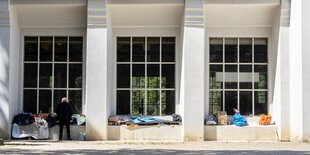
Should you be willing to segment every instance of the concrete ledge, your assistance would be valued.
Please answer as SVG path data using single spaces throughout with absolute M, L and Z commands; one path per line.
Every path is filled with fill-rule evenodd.
M 228 125 L 226 126 L 205 126 L 204 129 L 204 134 L 205 140 L 227 140 L 256 141 L 278 141 L 277 131 L 277 127 L 275 125 L 263 126 L 255 125 L 257 126 L 252 126 L 238 127 L 234 125 Z
M 79 140 L 79 138 L 80 132 L 84 132 L 85 134 L 85 125 L 78 126 L 76 125 L 70 125 L 70 130 L 71 138 L 74 140 Z M 49 128 L 49 138 L 47 139 L 52 140 L 58 140 L 59 138 L 59 125 L 56 125 L 56 126 Z M 66 128 L 64 125 L 63 132 L 63 139 L 65 140 L 67 137 L 67 133 Z
M 133 129 L 129 129 L 124 125 L 122 126 L 108 126 L 108 139 L 111 140 L 174 140 L 178 141 L 182 140 L 182 126 L 180 125 L 172 125 L 152 126 L 139 126 Z

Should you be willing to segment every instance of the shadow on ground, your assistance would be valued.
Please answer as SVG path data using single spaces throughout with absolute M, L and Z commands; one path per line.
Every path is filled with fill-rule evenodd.
M 179 154 L 189 155 L 196 154 L 237 154 L 235 155 L 244 154 L 255 154 L 259 155 L 264 154 L 272 154 L 270 155 L 279 154 L 279 155 L 288 154 L 300 155 L 303 154 L 310 154 L 310 151 L 270 151 L 248 150 L 239 150 L 235 151 L 225 150 L 195 150 L 191 151 L 187 150 L 163 150 L 165 149 L 157 150 L 150 149 L 142 150 L 127 149 L 111 150 L 91 150 L 87 149 L 65 150 L 57 150 L 53 151 L 35 150 L 13 149 L 9 149 L 11 150 L 0 150 L 0 154 L 110 154 L 114 155 L 125 154 L 133 155 L 144 154 L 151 155 L 172 154 L 170 155 Z

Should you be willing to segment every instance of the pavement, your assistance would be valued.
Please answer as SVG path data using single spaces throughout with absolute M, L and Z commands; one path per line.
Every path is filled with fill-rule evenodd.
M 0 154 L 117 154 L 115 155 L 124 154 L 136 155 L 141 154 L 151 155 L 172 154 L 170 155 L 179 154 L 189 155 L 196 154 L 267 154 L 291 154 L 295 155 L 304 154 L 310 154 L 310 143 L 277 142 L 259 142 L 217 141 L 189 142 L 165 141 L 52 141 L 30 140 L 14 140 L 12 141 L 5 141 L 4 145 L 0 147 Z

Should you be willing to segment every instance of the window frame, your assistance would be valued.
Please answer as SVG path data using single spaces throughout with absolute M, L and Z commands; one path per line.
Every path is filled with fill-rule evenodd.
M 65 35 L 52 33 L 50 34 L 42 34 L 38 33 L 34 34 L 25 32 L 24 31 L 22 36 L 21 34 L 21 45 L 22 53 L 21 55 L 22 65 L 21 72 L 22 70 L 21 83 L 21 87 L 22 91 L 21 96 L 21 110 L 24 111 L 24 90 L 35 90 L 37 94 L 36 103 L 36 113 L 39 113 L 40 111 L 39 105 L 40 101 L 39 96 L 39 91 L 42 90 L 50 90 L 51 92 L 51 111 L 53 112 L 57 112 L 54 108 L 54 91 L 57 90 L 64 90 L 66 91 L 66 95 L 65 97 L 69 98 L 69 91 L 74 90 L 80 90 L 82 99 L 81 98 L 82 104 L 81 102 L 82 113 L 85 113 L 85 78 L 86 69 L 85 66 L 85 52 L 86 46 L 85 48 L 86 39 L 85 35 L 83 33 L 75 34 L 63 34 Z M 28 37 L 37 37 L 38 39 L 38 57 L 37 61 L 25 61 L 25 38 Z M 82 58 L 81 62 L 75 61 L 70 62 L 69 56 L 70 54 L 69 49 L 70 37 L 81 37 L 82 39 Z M 69 68 L 71 64 L 81 64 L 82 68 L 82 87 L 80 88 L 70 88 L 69 77 Z M 25 64 L 37 64 L 37 87 L 30 88 L 32 87 L 26 88 L 24 86 L 24 78 L 25 74 L 24 70 L 25 68 Z M 40 88 L 39 84 L 40 70 L 40 64 L 51 64 L 52 66 L 52 87 L 48 88 Z M 52 37 L 52 60 L 50 61 L 40 61 L 40 37 Z M 55 37 L 67 37 L 67 60 L 65 61 L 55 61 Z M 55 64 L 63 64 L 67 65 L 66 72 L 66 87 L 62 88 L 55 88 L 54 84 L 55 80 L 54 75 Z
M 212 91 L 217 92 L 215 91 L 222 92 L 222 109 L 220 110 L 226 111 L 225 106 L 225 92 L 228 91 L 232 91 L 237 92 L 237 107 L 240 111 L 240 92 L 251 92 L 252 94 L 252 112 L 249 116 L 256 116 L 255 113 L 255 92 L 266 92 L 267 101 L 266 105 L 267 113 L 269 112 L 270 94 L 270 79 L 272 75 L 270 75 L 270 41 L 270 37 L 266 36 L 207 36 L 208 41 L 206 45 L 207 49 L 208 49 L 207 56 L 208 59 L 206 59 L 207 63 L 207 83 L 206 87 L 208 91 L 207 92 L 207 105 L 208 109 L 207 112 L 210 116 L 210 92 Z M 255 54 L 254 56 L 255 49 L 254 47 L 255 43 L 255 39 L 266 39 L 267 45 L 267 62 L 261 63 L 256 63 L 254 59 Z M 237 89 L 225 89 L 225 65 L 236 65 L 237 67 L 237 79 L 238 77 L 237 85 Z M 255 71 L 254 69 L 256 65 L 262 65 L 266 66 L 267 70 L 267 78 L 266 76 L 267 83 L 267 88 L 265 89 L 255 89 L 254 85 L 255 85 L 254 79 L 255 77 L 254 75 Z M 221 89 L 210 88 L 210 66 L 213 65 L 222 65 L 222 69 L 223 73 L 222 76 L 223 80 L 222 85 L 223 85 Z M 225 62 L 225 39 L 231 39 L 229 38 L 233 38 L 237 39 L 237 62 Z M 252 70 L 251 72 L 252 76 L 252 88 L 250 89 L 240 89 L 240 66 L 242 66 L 243 65 L 250 65 Z M 252 43 L 251 45 L 252 47 L 252 62 L 240 62 L 240 39 L 251 39 Z M 210 40 L 213 39 L 222 39 L 222 62 L 211 62 L 210 57 L 210 52 L 211 54 L 210 47 Z
M 115 90 L 116 114 L 118 113 L 117 110 L 117 91 L 120 90 L 125 90 L 130 91 L 130 114 L 127 115 L 132 115 L 132 110 L 133 106 L 132 101 L 132 92 L 135 90 L 144 90 L 145 95 L 144 98 L 145 98 L 144 105 L 144 116 L 169 116 L 167 115 L 162 115 L 162 91 L 168 90 L 173 91 L 174 91 L 175 95 L 174 96 L 174 102 L 175 112 L 177 111 L 176 107 L 177 101 L 177 51 L 177 36 L 175 35 L 115 35 L 115 44 L 116 46 L 114 51 L 115 53 Z M 120 37 L 129 37 L 130 39 L 130 58 L 129 62 L 118 62 L 117 57 L 117 38 L 119 38 Z M 130 88 L 118 88 L 117 85 L 117 65 L 120 65 L 118 64 L 123 64 L 130 65 Z M 164 37 L 173 37 L 175 40 L 174 47 L 175 45 L 174 58 L 174 62 L 163 62 L 162 59 L 162 38 L 166 38 Z M 133 38 L 136 37 L 143 37 L 145 40 L 145 50 L 144 59 L 146 59 L 142 62 L 133 62 L 132 58 L 133 50 L 132 51 L 133 43 Z M 159 115 L 148 115 L 147 112 L 147 95 L 146 95 L 148 90 L 155 90 L 159 91 Z M 132 66 L 136 64 L 140 64 L 145 65 L 144 68 L 145 66 L 144 72 L 145 84 L 144 88 L 133 88 L 132 85 Z M 151 38 L 153 37 L 159 37 L 159 61 L 157 62 L 148 62 L 147 55 L 148 57 L 147 44 L 147 38 Z M 147 66 L 151 64 L 158 65 L 159 65 L 159 75 L 160 79 L 159 84 L 159 88 L 147 88 Z M 167 65 L 168 64 L 174 65 L 174 88 L 162 88 L 162 65 Z

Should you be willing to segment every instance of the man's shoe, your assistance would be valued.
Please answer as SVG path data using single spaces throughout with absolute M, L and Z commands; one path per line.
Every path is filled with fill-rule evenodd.
M 58 138 L 59 141 L 62 140 L 62 136 L 59 136 L 59 140 Z
M 71 137 L 66 138 L 69 140 L 72 140 Z

